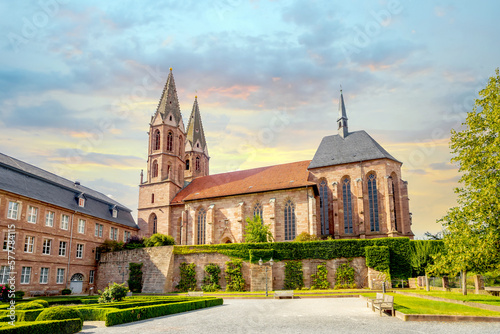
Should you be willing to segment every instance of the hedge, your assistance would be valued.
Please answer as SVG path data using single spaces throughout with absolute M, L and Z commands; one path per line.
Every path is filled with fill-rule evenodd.
M 174 254 L 213 253 L 218 253 L 243 260 L 249 262 L 255 261 L 257 254 L 272 254 L 274 260 L 287 260 L 320 259 L 326 260 L 338 258 L 342 258 L 365 257 L 365 247 L 370 246 L 385 246 L 389 247 L 391 276 L 397 278 L 406 278 L 411 276 L 410 255 L 410 239 L 403 237 L 397 238 L 357 239 L 332 240 L 299 242 L 250 243 L 209 245 L 196 245 L 174 246 Z M 268 253 L 258 253 L 266 250 Z
M 223 299 L 219 298 L 211 298 L 209 299 L 205 299 L 174 303 L 159 305 L 146 306 L 144 307 L 128 309 L 111 312 L 106 315 L 105 326 L 111 326 L 126 323 L 162 316 L 172 314 L 218 305 L 223 305 Z
M 0 333 L 31 334 L 70 334 L 79 332 L 82 328 L 83 324 L 81 319 L 70 319 L 68 320 L 57 320 L 53 321 L 33 322 L 16 322 L 15 326 L 7 325 L 0 327 Z
M 389 273 L 390 269 L 390 256 L 389 247 L 385 246 L 368 246 L 365 248 L 366 256 L 366 263 L 367 267 L 373 268 L 378 271 L 386 273 Z
M 45 309 L 41 308 L 40 309 L 30 310 L 15 310 L 16 320 L 17 321 L 35 321 L 36 317 Z M 8 317 L 10 313 L 9 312 L 11 311 L 8 310 L 4 311 L 0 311 L 0 322 L 11 321 L 10 317 L 8 320 L 3 317 Z

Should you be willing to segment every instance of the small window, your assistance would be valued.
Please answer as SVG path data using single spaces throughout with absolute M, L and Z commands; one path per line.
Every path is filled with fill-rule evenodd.
M 7 284 L 10 274 L 10 267 L 8 266 L 1 266 L 0 271 L 0 284 Z
M 68 230 L 69 221 L 69 217 L 70 216 L 62 214 L 61 219 L 60 228 L 64 230 Z
M 170 121 L 172 121 L 172 115 L 170 115 L 169 118 Z
M 9 204 L 7 218 L 16 220 L 18 219 L 19 203 L 10 201 Z
M 115 207 L 112 211 L 112 216 L 113 218 L 117 218 L 118 212 L 118 211 Z
M 24 252 L 29 253 L 33 253 L 34 245 L 34 236 L 26 236 L 25 239 Z
M 131 233 L 127 231 L 124 231 L 124 235 L 123 240 L 124 242 L 128 242 L 129 241 L 131 237 Z
M 89 284 L 94 284 L 95 271 L 94 270 L 90 270 L 89 275 Z
M 152 177 L 157 177 L 158 175 L 158 164 L 157 160 L 154 160 L 153 162 L 152 173 Z
M 110 238 L 111 240 L 115 240 L 115 242 L 118 238 L 118 228 L 111 227 L 110 232 Z
M 15 243 L 16 236 L 15 233 L 11 232 L 6 232 L 4 233 L 3 250 L 5 251 L 9 251 L 7 250 L 13 251 Z
M 151 196 L 151 203 L 154 203 L 155 202 L 155 198 L 153 193 Z
M 195 167 L 196 171 L 199 171 L 200 169 L 200 158 L 198 157 L 196 157 L 195 163 L 196 161 Z
M 44 239 L 43 244 L 42 250 L 42 254 L 49 255 L 50 255 L 51 251 L 51 244 L 52 240 L 50 239 Z
M 173 134 L 172 132 L 168 132 L 167 139 L 167 151 L 170 151 L 170 153 L 173 149 Z
M 40 284 L 46 284 L 48 283 L 49 269 L 50 268 L 41 268 L 40 275 Z
M 55 213 L 50 211 L 49 210 L 46 214 L 45 221 L 45 225 L 49 227 L 53 227 Z
M 103 225 L 101 224 L 97 224 L 96 222 L 95 229 L 95 235 L 96 237 L 100 237 L 100 239 L 103 235 Z
M 190 164 L 189 159 L 186 159 L 186 168 L 184 169 L 189 170 L 190 168 Z
M 155 130 L 154 141 L 153 149 L 155 150 L 159 150 L 160 148 L 160 142 L 161 137 L 159 129 Z
M 59 246 L 59 256 L 66 256 L 67 242 L 65 241 L 60 241 Z
M 83 253 L 84 245 L 82 244 L 77 244 L 76 254 L 76 258 L 80 258 L 79 259 L 83 258 Z
M 30 224 L 31 223 L 35 224 L 37 221 L 38 208 L 32 206 L 28 206 L 28 216 L 27 220 Z
M 78 203 L 80 207 L 84 207 L 85 205 L 85 199 L 83 198 L 79 198 L 79 199 Z
M 21 278 L 21 284 L 28 284 L 30 283 L 31 271 L 32 268 L 30 267 L 22 267 Z
M 59 268 L 57 270 L 57 277 L 56 284 L 62 284 L 64 283 L 64 279 L 65 269 Z
M 83 234 L 85 233 L 85 225 L 86 221 L 82 219 L 79 219 L 78 226 L 78 233 Z

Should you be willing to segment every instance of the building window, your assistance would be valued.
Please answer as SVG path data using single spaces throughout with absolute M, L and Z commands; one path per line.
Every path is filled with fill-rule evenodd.
M 152 177 L 157 177 L 158 175 L 158 164 L 157 160 L 154 160 L 153 163 L 152 173 Z
M 172 132 L 168 132 L 167 139 L 167 151 L 171 151 L 170 152 L 173 150 L 173 136 Z
M 42 254 L 49 255 L 50 255 L 51 249 L 51 239 L 44 239 L 43 243 Z
M 100 239 L 103 235 L 103 225 L 101 224 L 97 224 L 96 222 L 95 227 L 95 235 L 96 237 L 100 237 Z
M 113 218 L 117 218 L 118 212 L 118 211 L 115 207 L 112 211 L 112 216 Z
M 329 211 L 328 190 L 328 186 L 326 180 L 322 180 L 319 187 L 320 201 L 320 206 L 321 228 L 321 232 L 324 236 L 325 235 L 329 234 Z
M 94 270 L 90 270 L 89 275 L 89 284 L 94 284 L 95 271 Z
M 290 241 L 295 239 L 296 233 L 296 223 L 295 210 L 294 205 L 291 200 L 288 200 L 285 205 L 284 213 L 285 229 L 285 241 Z
M 78 233 L 83 234 L 85 233 L 85 223 L 86 221 L 82 219 L 79 219 L 78 224 Z
M 56 284 L 62 284 L 64 283 L 64 279 L 65 269 L 59 268 L 57 269 Z
M 344 226 L 344 233 L 353 233 L 352 207 L 352 196 L 351 191 L 350 180 L 347 178 L 345 178 L 342 183 L 343 199 L 343 204 Z
M 169 165 L 167 165 L 167 174 L 166 175 L 168 180 L 170 178 L 171 166 Z
M 26 235 L 25 240 L 24 252 L 29 253 L 33 253 L 34 245 L 34 236 L 27 236 Z
M 369 200 L 370 222 L 370 230 L 373 232 L 379 231 L 379 225 L 378 202 L 378 198 L 376 178 L 376 174 L 370 174 L 368 177 L 368 196 Z
M 397 188 L 395 184 L 395 177 L 391 177 L 392 181 L 392 188 L 394 215 L 394 222 L 395 226 L 394 227 L 397 232 L 398 230 L 398 224 L 397 207 L 397 200 L 399 197 L 396 191 Z
M 189 159 L 186 159 L 186 165 L 185 169 L 188 170 L 190 169 L 190 163 Z
M 179 156 L 181 156 L 183 152 L 183 143 L 182 138 L 183 137 L 179 136 Z
M 36 223 L 37 221 L 38 208 L 32 206 L 28 206 L 28 217 L 27 221 L 30 223 Z
M 197 235 L 197 243 L 200 244 L 205 244 L 205 235 L 206 215 L 206 211 L 202 209 L 201 208 L 198 212 Z
M 154 195 L 155 194 L 152 194 L 151 199 L 151 203 L 154 203 L 155 200 Z
M 159 130 L 158 129 L 155 131 L 154 140 L 153 148 L 154 150 L 158 150 L 160 149 L 161 135 Z
M 100 247 L 96 247 L 95 250 L 95 260 L 98 261 L 100 260 L 101 251 Z
M 129 241 L 131 237 L 131 233 L 127 231 L 124 231 L 124 235 L 123 240 L 124 242 L 128 242 Z
M 263 209 L 261 203 L 257 202 L 254 207 L 253 211 L 253 215 L 254 217 L 259 216 L 261 219 L 262 224 L 264 223 L 263 218 Z
M 10 233 L 6 232 L 4 233 L 3 248 L 4 251 L 8 250 L 9 244 L 9 234 Z
M 200 169 L 200 158 L 198 157 L 196 157 L 195 163 L 195 167 L 196 171 L 199 171 Z
M 157 217 L 158 216 L 154 215 L 153 220 L 153 234 L 157 233 Z
M 7 284 L 8 282 L 9 277 L 10 273 L 10 267 L 8 266 L 1 266 L 0 271 L 0 284 Z
M 79 207 L 84 207 L 85 205 L 85 199 L 80 197 L 78 200 L 78 203 Z
M 77 244 L 76 254 L 76 258 L 81 258 L 79 259 L 83 258 L 83 253 L 84 245 L 82 244 Z
M 111 240 L 115 240 L 115 242 L 118 238 L 118 228 L 111 227 L 110 232 L 110 238 Z
M 53 227 L 54 218 L 55 214 L 54 212 L 48 211 L 46 214 L 45 220 L 45 224 L 46 226 Z
M 22 267 L 21 278 L 20 284 L 28 284 L 30 283 L 31 269 L 33 268 L 29 267 Z
M 14 245 L 15 245 L 15 233 L 4 232 L 3 250 L 5 251 L 10 250 L 8 249 L 12 250 Z
M 48 283 L 49 269 L 50 268 L 41 268 L 40 275 L 40 284 L 46 284 Z
M 61 219 L 60 228 L 64 230 L 68 230 L 69 221 L 69 217 L 70 216 L 62 214 Z
M 15 202 L 9 202 L 9 204 L 7 218 L 16 220 L 18 219 L 19 203 Z
M 60 241 L 59 246 L 59 256 L 66 256 L 67 242 L 65 241 Z

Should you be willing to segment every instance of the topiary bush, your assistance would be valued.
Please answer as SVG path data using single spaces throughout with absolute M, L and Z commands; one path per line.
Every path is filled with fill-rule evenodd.
M 100 295 L 98 301 L 100 303 L 104 303 L 117 302 L 122 300 L 127 294 L 129 290 L 124 284 L 125 283 L 121 284 L 113 283 L 111 286 L 111 284 L 107 287 L 106 287 L 104 291 L 98 291 Z
M 225 277 L 227 283 L 226 286 L 226 291 L 244 291 L 245 285 L 245 281 L 242 274 L 242 265 L 243 261 L 239 259 L 234 259 L 234 260 L 226 262 Z
M 221 286 L 219 285 L 221 269 L 220 268 L 217 264 L 209 263 L 211 264 L 206 265 L 204 269 L 206 273 L 201 287 L 204 292 L 213 292 L 217 291 L 221 289 Z
M 197 283 L 196 280 L 196 274 L 195 269 L 196 265 L 194 263 L 190 263 L 182 262 L 180 265 L 180 280 L 176 288 L 177 289 L 182 292 L 190 291 L 194 291 L 196 288 Z
M 39 304 L 43 305 L 44 309 L 45 308 L 49 307 L 49 302 L 45 300 L 41 299 L 34 299 L 36 300 L 32 300 L 31 302 L 35 302 Z
M 65 306 L 56 306 L 45 309 L 40 313 L 36 319 L 36 321 L 62 320 L 75 319 L 80 319 L 80 325 L 78 331 L 81 331 L 83 324 L 83 318 L 81 314 L 77 309 Z
M 129 263 L 129 277 L 128 284 L 130 291 L 134 292 L 139 293 L 142 291 L 142 279 L 143 275 L 142 268 L 143 264 L 141 263 Z
M 164 246 L 175 245 L 175 241 L 173 237 L 171 236 L 158 233 L 154 233 L 151 237 L 147 238 L 144 239 L 144 245 L 147 247 L 155 247 Z
M 303 276 L 302 261 L 288 261 L 285 265 L 285 273 L 284 288 L 290 290 L 301 289 L 304 285 L 303 280 Z
M 73 292 L 69 289 L 63 289 L 61 292 L 62 295 L 69 295 Z
M 41 309 L 45 308 L 43 307 L 45 306 L 37 302 L 31 301 L 32 302 L 21 303 L 17 305 L 16 306 L 16 310 L 28 310 Z

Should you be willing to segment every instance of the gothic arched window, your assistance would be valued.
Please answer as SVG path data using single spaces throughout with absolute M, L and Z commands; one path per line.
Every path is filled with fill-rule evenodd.
M 158 175 L 158 164 L 157 160 L 154 160 L 153 162 L 152 173 L 152 177 L 157 177 Z
M 198 157 L 196 157 L 196 161 L 195 166 L 196 171 L 200 171 L 200 158 Z
M 285 237 L 285 241 L 290 241 L 295 239 L 296 233 L 296 225 L 295 208 L 293 202 L 290 200 L 288 200 L 285 205 L 284 213 Z
M 379 225 L 378 202 L 378 197 L 377 188 L 376 175 L 371 173 L 368 177 L 368 192 L 369 204 L 370 226 L 370 231 L 374 232 L 379 230 Z
M 347 233 L 353 233 L 352 209 L 352 202 L 351 187 L 349 178 L 346 177 L 343 181 L 342 183 L 343 199 L 343 204 L 344 226 L 344 232 Z
M 154 140 L 153 149 L 155 150 L 159 150 L 160 148 L 160 140 L 161 138 L 160 131 L 157 129 L 154 134 Z
M 190 168 L 190 163 L 189 159 L 186 159 L 186 168 L 184 169 L 189 170 Z
M 149 221 L 152 226 L 153 234 L 157 233 L 157 218 L 156 214 L 152 213 L 150 216 Z
M 329 234 L 329 211 L 328 192 L 328 188 L 326 180 L 323 180 L 320 184 L 319 190 L 320 196 L 320 205 L 321 227 L 321 233 L 324 235 Z
M 259 216 L 261 219 L 262 224 L 263 222 L 263 210 L 262 205 L 258 202 L 257 202 L 254 207 L 253 212 L 253 216 Z
M 171 166 L 169 164 L 167 167 L 167 179 L 171 178 L 170 177 L 171 170 Z
M 181 156 L 183 152 L 182 151 L 183 149 L 183 145 L 182 138 L 183 137 L 179 136 L 179 156 Z
M 173 149 L 173 136 L 172 132 L 169 131 L 167 137 L 167 151 L 172 151 Z
M 197 224 L 197 244 L 205 244 L 205 236 L 206 216 L 206 212 L 203 208 L 198 211 Z
M 397 211 L 398 205 L 397 205 L 399 198 L 399 191 L 398 193 L 399 188 L 398 188 L 396 183 L 397 177 L 394 173 L 392 176 L 391 174 L 392 183 L 392 187 L 394 214 L 394 227 L 397 232 L 398 230 L 398 214 L 397 216 L 398 209 Z

